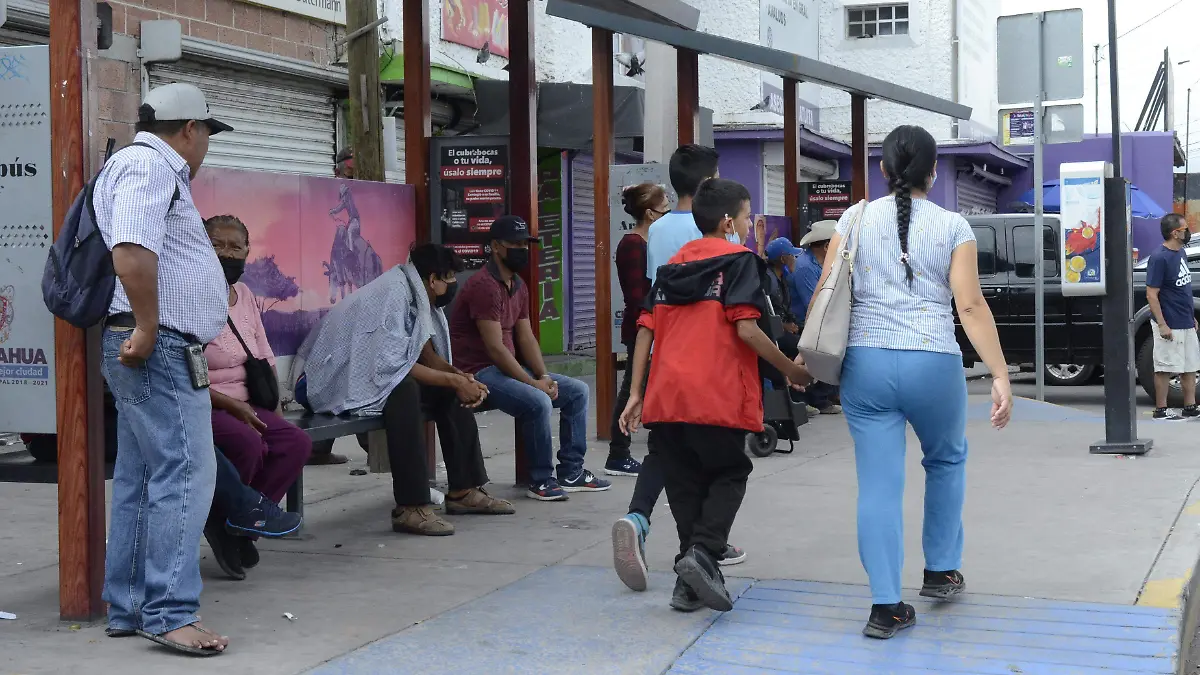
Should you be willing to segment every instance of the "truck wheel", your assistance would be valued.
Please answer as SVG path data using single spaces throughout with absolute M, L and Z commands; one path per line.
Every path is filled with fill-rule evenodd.
M 1137 353 L 1136 369 L 1139 382 L 1151 400 L 1153 406 L 1155 399 L 1155 388 L 1153 358 L 1153 338 L 1149 337 L 1144 340 Z M 1171 377 L 1167 399 L 1167 407 L 1172 408 L 1179 408 L 1183 406 L 1183 392 L 1178 377 Z
M 27 450 L 34 458 L 37 462 L 57 463 L 57 438 L 56 434 L 30 434 L 25 440 L 25 445 Z
M 1092 365 L 1062 364 L 1046 364 L 1045 369 L 1045 382 L 1051 386 L 1081 386 L 1089 383 L 1095 375 L 1096 367 Z

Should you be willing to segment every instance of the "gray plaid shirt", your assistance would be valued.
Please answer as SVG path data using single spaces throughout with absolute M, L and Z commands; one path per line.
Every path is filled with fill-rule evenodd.
M 203 344 L 212 341 L 223 329 L 228 313 L 228 287 L 214 249 L 204 228 L 203 221 L 192 200 L 188 163 L 174 149 L 155 135 L 140 132 L 135 139 L 153 147 L 132 146 L 115 153 L 106 164 L 96 185 L 93 199 L 98 226 L 109 249 L 123 243 L 136 244 L 158 255 L 159 325 L 193 336 Z M 113 314 L 132 311 L 124 288 L 119 279 L 108 313 Z M 177 187 L 180 198 L 170 205 Z

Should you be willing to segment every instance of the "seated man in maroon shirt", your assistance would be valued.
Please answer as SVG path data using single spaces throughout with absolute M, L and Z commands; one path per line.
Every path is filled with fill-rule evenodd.
M 529 244 L 534 241 L 527 224 L 517 216 L 502 216 L 491 225 L 491 261 L 468 280 L 458 295 L 449 323 L 454 366 L 473 375 L 490 390 L 488 404 L 516 418 L 530 459 L 529 497 L 541 501 L 566 501 L 568 492 L 605 491 L 611 484 L 584 468 L 589 392 L 584 382 L 548 372 L 530 322 L 528 289 L 518 274 L 529 265 Z M 560 446 L 556 477 L 552 454 L 551 417 L 554 408 L 560 409 Z

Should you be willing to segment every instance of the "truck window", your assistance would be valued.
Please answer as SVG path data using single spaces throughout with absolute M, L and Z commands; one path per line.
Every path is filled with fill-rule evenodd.
M 1034 277 L 1035 258 L 1032 229 L 1031 225 L 1014 226 L 1011 233 L 1013 243 L 1015 270 L 1018 277 L 1029 278 Z M 1058 277 L 1059 273 L 1057 250 L 1058 246 L 1058 237 L 1052 228 L 1044 226 L 1042 252 L 1044 263 L 1044 278 Z
M 972 227 L 977 242 L 977 258 L 978 272 L 980 276 L 991 276 L 996 274 L 997 264 L 997 239 L 995 230 L 992 226 L 977 225 Z

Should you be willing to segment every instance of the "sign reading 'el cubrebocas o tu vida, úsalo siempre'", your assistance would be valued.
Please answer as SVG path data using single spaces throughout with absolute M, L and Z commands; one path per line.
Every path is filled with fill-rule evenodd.
M 40 283 L 53 236 L 51 195 L 49 90 L 49 48 L 45 46 L 0 47 L 0 430 L 13 432 L 54 433 L 56 428 L 56 402 L 54 360 L 54 321 L 43 301 Z
M 824 220 L 837 220 L 852 204 L 851 183 L 847 181 L 813 181 L 798 183 L 800 216 L 799 231 L 800 237 L 807 233 L 814 223 Z
M 432 139 L 431 146 L 435 168 L 433 213 L 435 232 L 441 237 L 434 239 L 455 251 L 471 270 L 482 268 L 490 258 L 490 227 L 495 220 L 508 212 L 508 144 L 504 137 L 472 137 L 459 139 Z
M 273 8 L 289 13 L 312 18 L 344 26 L 346 22 L 346 3 L 354 0 L 243 0 L 246 4 L 250 4 Z M 180 0 L 180 2 L 194 2 L 199 4 L 201 0 Z

